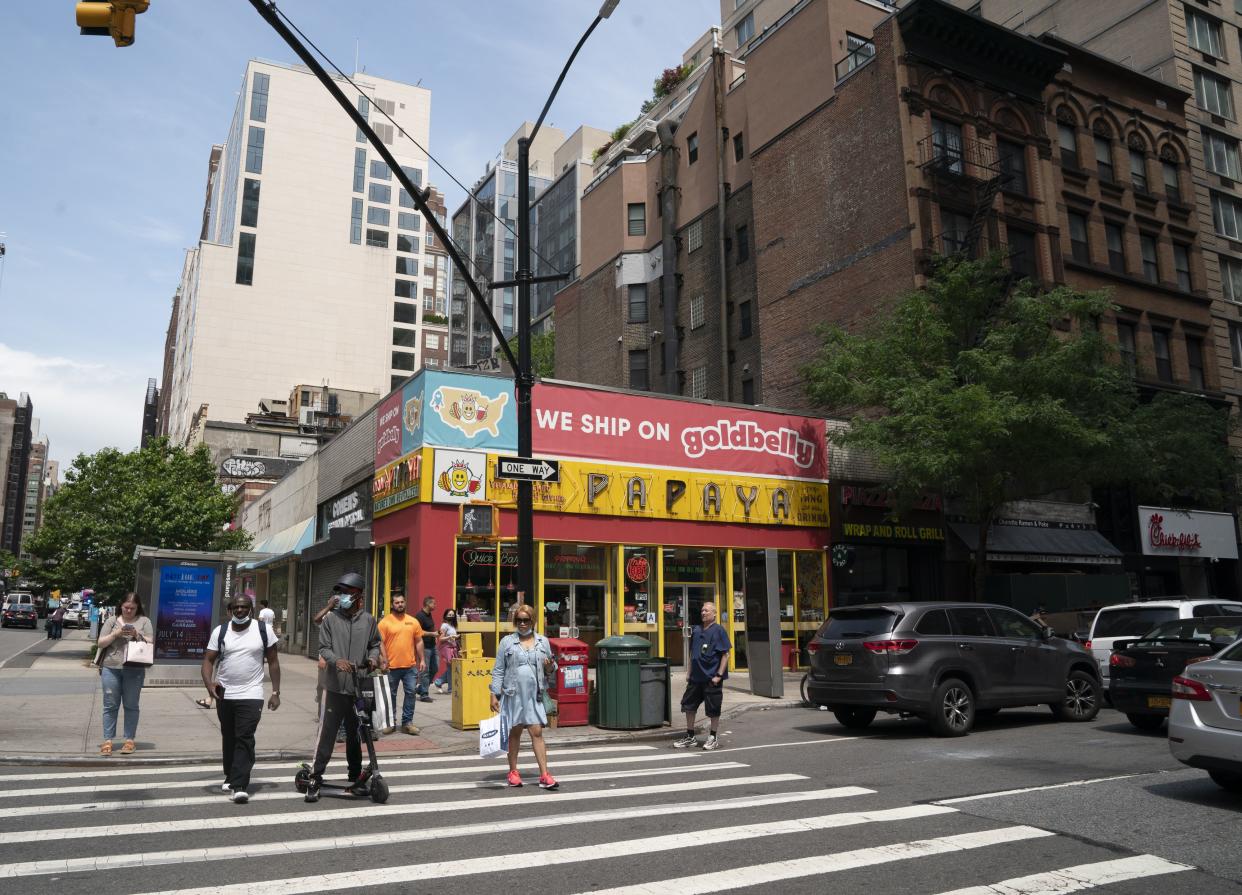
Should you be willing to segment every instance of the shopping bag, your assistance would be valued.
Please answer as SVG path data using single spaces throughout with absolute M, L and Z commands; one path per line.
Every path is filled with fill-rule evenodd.
M 133 667 L 148 667 L 154 665 L 154 644 L 145 641 L 135 640 L 126 643 L 123 665 Z
M 374 708 L 371 713 L 372 726 L 374 730 L 382 731 L 395 726 L 395 718 L 394 703 L 391 686 L 386 676 L 377 676 L 372 679 L 374 690 Z
M 507 752 L 508 729 L 500 714 L 489 718 L 482 719 L 479 724 L 479 756 L 484 759 L 496 757 Z

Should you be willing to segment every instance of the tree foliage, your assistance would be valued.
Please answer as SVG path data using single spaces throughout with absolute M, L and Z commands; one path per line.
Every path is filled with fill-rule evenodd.
M 163 438 L 150 440 L 146 447 L 126 454 L 110 447 L 91 455 L 80 454 L 65 475 L 66 484 L 46 503 L 43 526 L 26 544 L 28 551 L 44 565 L 35 574 L 45 584 L 71 590 L 89 587 L 114 598 L 134 585 L 134 548 L 140 546 L 211 551 L 248 548 L 251 536 L 241 530 L 225 530 L 234 512 L 233 498 L 220 490 L 206 445 L 199 445 L 192 453 L 172 446 Z
M 533 375 L 540 378 L 549 378 L 555 376 L 555 331 L 548 331 L 531 335 L 531 367 Z M 509 338 L 509 345 L 515 357 L 519 354 L 517 334 Z
M 1009 272 L 996 257 L 980 261 L 943 260 L 924 288 L 906 295 L 868 332 L 853 335 L 838 327 L 824 328 L 822 353 L 805 370 L 810 397 L 831 411 L 849 417 L 852 425 L 833 440 L 865 450 L 888 472 L 899 501 L 908 505 L 920 491 L 936 490 L 960 500 L 979 523 L 979 557 L 986 557 L 987 530 L 1004 501 L 1076 486 L 1130 483 L 1141 492 L 1219 505 L 1233 478 L 1234 461 L 1225 439 L 1228 416 L 1197 397 L 1166 395 L 1144 404 L 1132 380 L 1114 360 L 1113 350 L 1098 324 L 1111 305 L 1107 295 L 1062 288 L 1042 292 L 1027 280 L 1012 288 Z M 976 563 L 976 591 L 982 595 L 986 561 Z

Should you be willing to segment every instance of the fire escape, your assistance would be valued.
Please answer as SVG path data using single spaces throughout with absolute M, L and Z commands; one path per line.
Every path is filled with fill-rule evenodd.
M 990 143 L 958 137 L 954 134 L 936 133 L 918 142 L 920 167 L 931 180 L 933 194 L 941 209 L 942 230 L 930 247 L 941 254 L 974 257 L 978 255 L 980 239 L 992 213 L 995 199 L 1008 177 L 997 157 L 995 149 Z M 954 213 L 953 208 L 969 209 L 969 214 Z

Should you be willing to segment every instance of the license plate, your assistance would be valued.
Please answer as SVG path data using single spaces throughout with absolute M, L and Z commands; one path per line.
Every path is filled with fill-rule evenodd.
M 839 654 L 834 656 L 834 662 L 836 665 L 843 666 L 852 664 L 853 658 L 852 654 Z
M 1171 707 L 1171 697 L 1153 697 L 1155 696 L 1147 698 L 1147 706 L 1150 708 L 1163 708 L 1167 709 Z

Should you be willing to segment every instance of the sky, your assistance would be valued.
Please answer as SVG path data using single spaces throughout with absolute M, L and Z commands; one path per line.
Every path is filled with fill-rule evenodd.
M 109 38 L 79 36 L 72 0 L 6 3 L 0 41 L 0 240 L 8 249 L 0 264 L 0 392 L 29 394 L 54 458 L 66 467 L 77 454 L 111 446 L 131 451 L 139 441 L 146 380 L 160 377 L 166 327 L 184 256 L 199 234 L 210 148 L 225 139 L 247 59 L 296 62 L 295 56 L 246 0 L 156 0 L 136 19 L 136 44 L 117 49 Z M 432 91 L 430 151 L 463 183 L 472 184 L 522 121 L 537 116 L 567 56 L 599 8 L 592 0 L 283 0 L 278 7 L 345 72 L 353 72 L 355 57 L 369 74 L 424 86 Z M 622 0 L 616 12 L 598 27 L 571 70 L 546 121 L 569 133 L 582 123 L 609 130 L 635 117 L 661 70 L 679 64 L 683 52 L 720 19 L 720 0 Z M 465 195 L 433 166 L 430 179 L 456 208 Z

